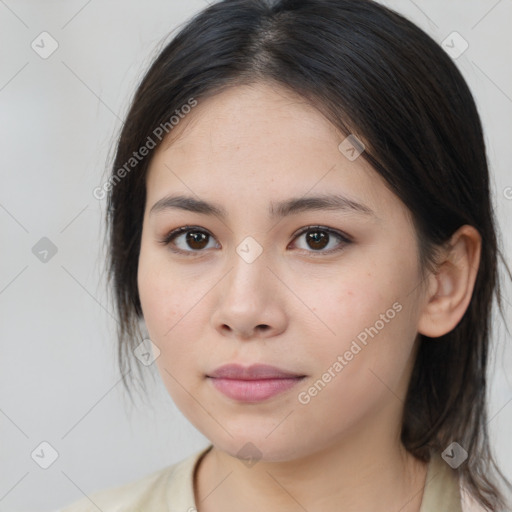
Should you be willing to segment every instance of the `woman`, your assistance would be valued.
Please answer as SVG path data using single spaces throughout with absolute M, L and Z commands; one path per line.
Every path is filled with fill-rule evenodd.
M 93 494 L 63 511 L 112 510 L 285 511 L 306 510 L 427 512 L 473 510 L 509 510 L 494 475 L 501 476 L 490 450 L 486 427 L 486 371 L 493 292 L 499 292 L 496 238 L 482 128 L 472 96 L 454 63 L 430 37 L 395 12 L 368 0 L 224 0 L 197 14 L 165 47 L 140 83 L 119 139 L 115 160 L 105 191 L 109 193 L 110 270 L 120 323 L 119 354 L 123 374 L 130 356 L 156 363 L 169 394 L 183 413 L 212 443 L 202 451 L 133 483 Z

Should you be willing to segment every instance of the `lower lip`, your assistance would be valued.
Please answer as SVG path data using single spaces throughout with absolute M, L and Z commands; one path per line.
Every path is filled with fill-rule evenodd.
M 303 380 L 304 377 L 298 377 L 296 378 L 262 379 L 258 380 L 240 380 L 221 378 L 210 378 L 215 388 L 228 397 L 238 401 L 249 402 L 257 402 L 267 399 L 290 389 Z

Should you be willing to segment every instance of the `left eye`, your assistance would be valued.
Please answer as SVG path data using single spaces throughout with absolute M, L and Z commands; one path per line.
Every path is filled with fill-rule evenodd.
M 306 243 L 314 250 L 313 252 L 331 253 L 341 251 L 347 245 L 351 243 L 351 240 L 349 236 L 336 230 L 330 228 L 319 226 L 310 226 L 300 231 L 295 237 L 296 240 L 303 235 L 306 235 L 305 239 Z M 338 240 L 338 244 L 335 247 L 328 250 L 323 250 L 331 241 L 331 237 Z
M 294 235 L 294 240 L 306 234 L 305 242 L 313 250 L 308 252 L 312 252 L 331 253 L 340 251 L 348 244 L 352 242 L 351 238 L 347 235 L 334 229 L 320 226 L 309 226 Z M 208 242 L 211 236 L 208 232 L 200 228 L 192 226 L 183 226 L 169 233 L 160 243 L 170 246 L 170 250 L 177 253 L 183 253 L 189 255 L 192 253 L 205 252 L 202 250 L 208 248 Z M 330 243 L 333 236 L 338 242 L 333 249 L 324 250 Z M 179 247 L 179 243 L 174 242 L 181 240 L 185 246 Z M 187 247 L 193 249 L 188 251 Z

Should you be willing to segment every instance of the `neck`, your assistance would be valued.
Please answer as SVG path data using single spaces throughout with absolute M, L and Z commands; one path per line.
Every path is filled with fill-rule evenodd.
M 397 510 L 404 512 L 418 512 L 421 505 L 426 476 L 427 465 L 410 455 L 398 441 L 393 444 L 383 444 L 376 441 L 368 443 L 363 451 L 353 443 L 338 443 L 327 446 L 322 450 L 298 459 L 281 462 L 258 461 L 251 467 L 246 466 L 238 459 L 214 447 L 204 457 L 197 470 L 196 501 L 198 512 L 214 512 L 220 510 L 227 512 L 234 510 L 296 512 L 300 510 L 321 510 L 325 512 L 359 512 L 363 511 L 382 512 Z

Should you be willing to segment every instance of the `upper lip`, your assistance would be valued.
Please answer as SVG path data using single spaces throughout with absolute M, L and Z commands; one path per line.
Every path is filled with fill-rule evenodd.
M 304 377 L 303 375 L 284 370 L 270 365 L 260 364 L 255 364 L 247 367 L 237 364 L 227 364 L 219 367 L 206 376 L 216 378 L 221 378 L 243 380 L 276 379 Z

